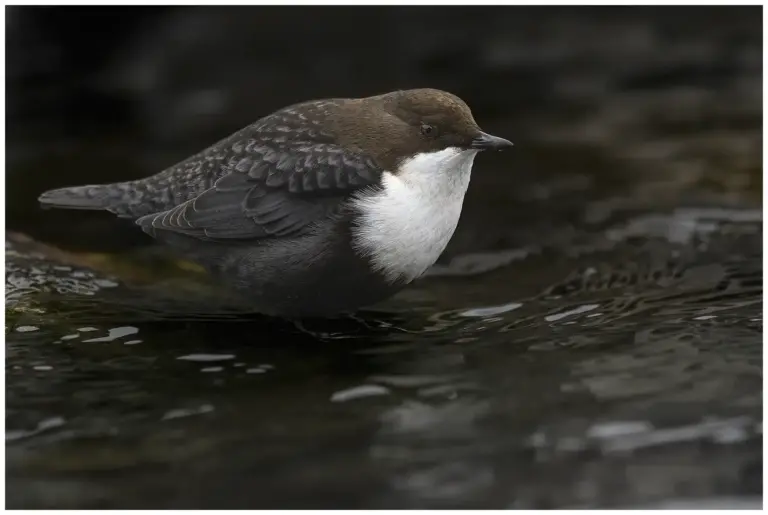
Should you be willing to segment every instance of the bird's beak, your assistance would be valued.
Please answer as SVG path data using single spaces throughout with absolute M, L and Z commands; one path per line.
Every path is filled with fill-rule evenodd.
M 505 139 L 482 132 L 480 132 L 479 136 L 475 137 L 472 142 L 471 147 L 480 150 L 502 150 L 513 146 L 513 143 Z

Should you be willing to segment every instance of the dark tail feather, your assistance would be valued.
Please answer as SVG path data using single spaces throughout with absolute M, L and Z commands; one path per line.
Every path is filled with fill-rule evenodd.
M 109 186 L 97 186 L 90 186 L 70 187 L 52 190 L 43 193 L 38 199 L 43 207 L 73 209 L 97 210 L 106 209 L 109 205 L 110 196 L 109 193 Z
M 119 216 L 132 216 L 130 205 L 125 197 L 125 190 L 120 187 L 122 183 L 117 184 L 93 185 L 63 188 L 48 191 L 42 194 L 38 199 L 43 208 L 55 208 L 89 210 L 107 210 Z

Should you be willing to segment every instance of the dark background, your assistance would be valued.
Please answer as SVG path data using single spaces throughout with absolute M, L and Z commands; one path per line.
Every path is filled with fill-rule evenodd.
M 624 7 L 602 8 L 542 7 L 130 7 L 7 7 L 7 227 L 70 246 L 116 246 L 147 241 L 132 227 L 106 214 L 40 211 L 34 199 L 47 188 L 93 182 L 110 182 L 154 174 L 277 108 L 297 101 L 332 96 L 365 96 L 395 89 L 427 86 L 450 90 L 466 100 L 483 128 L 513 140 L 517 148 L 504 156 L 485 156 L 475 173 L 459 235 L 450 249 L 489 248 L 512 244 L 502 231 L 483 237 L 479 224 L 496 225 L 499 217 L 518 220 L 505 206 L 561 191 L 566 205 L 584 182 L 638 189 L 630 183 L 640 175 L 645 183 L 676 177 L 700 193 L 717 193 L 719 201 L 754 202 L 761 182 L 761 19 L 759 7 Z
M 761 7 L 396 7 L 224 7 L 220 8 L 16 7 L 6 9 L 7 227 L 73 252 L 6 241 L 6 462 L 9 506 L 20 508 L 438 508 L 757 507 L 762 500 L 762 8 Z M 483 129 L 516 142 L 511 152 L 478 156 L 458 229 L 433 275 L 408 287 L 381 307 L 395 325 L 332 324 L 322 338 L 256 317 L 201 317 L 219 309 L 209 289 L 181 288 L 166 268 L 132 262 L 125 247 L 145 249 L 151 238 L 108 213 L 40 210 L 35 199 L 43 190 L 67 185 L 124 180 L 154 174 L 285 104 L 328 96 L 367 96 L 401 87 L 444 88 L 465 98 Z M 334 402 L 335 395 L 360 385 L 386 385 L 389 395 Z M 234 358 L 209 363 L 182 358 L 213 353 Z M 191 411 L 190 415 L 168 421 L 163 414 Z

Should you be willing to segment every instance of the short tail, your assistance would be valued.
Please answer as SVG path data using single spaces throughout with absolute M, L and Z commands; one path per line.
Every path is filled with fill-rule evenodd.
M 109 196 L 105 186 L 81 186 L 79 187 L 70 187 L 52 190 L 43 193 L 38 199 L 43 207 L 73 209 L 99 210 L 107 208 Z
M 126 207 L 125 191 L 117 184 L 108 184 L 104 185 L 91 185 L 62 188 L 48 191 L 42 194 L 38 199 L 43 208 L 55 208 L 89 210 L 107 210 L 122 216 L 130 215 Z

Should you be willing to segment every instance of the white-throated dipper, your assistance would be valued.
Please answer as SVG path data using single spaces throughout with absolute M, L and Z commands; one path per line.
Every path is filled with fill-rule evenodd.
M 284 317 L 329 316 L 371 305 L 388 297 L 424 273 L 441 255 L 457 226 L 477 151 L 510 147 L 510 141 L 481 132 L 467 104 L 453 94 L 434 89 L 414 89 L 355 99 L 330 99 L 306 102 L 280 109 L 168 169 L 144 179 L 119 183 L 62 188 L 43 193 L 38 200 L 46 207 L 104 210 L 135 221 L 144 231 L 207 268 L 210 273 L 242 294 L 257 312 Z

